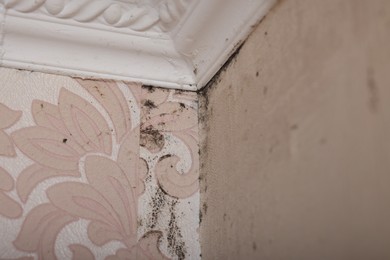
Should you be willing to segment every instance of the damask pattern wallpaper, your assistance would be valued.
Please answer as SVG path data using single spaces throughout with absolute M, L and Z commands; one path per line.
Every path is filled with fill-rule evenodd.
M 197 100 L 195 93 L 170 90 L 130 83 L 101 80 L 88 80 L 1 68 L 0 73 L 0 200 L 0 259 L 200 259 L 200 250 L 198 234 L 199 222 L 199 186 Z

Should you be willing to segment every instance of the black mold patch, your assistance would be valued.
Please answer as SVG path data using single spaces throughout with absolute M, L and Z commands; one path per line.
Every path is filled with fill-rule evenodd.
M 146 99 L 148 100 L 144 100 L 143 103 L 144 106 L 150 109 L 153 109 L 157 107 L 153 101 Z
M 156 149 L 160 150 L 164 147 L 165 141 L 163 133 L 162 135 L 158 130 L 153 128 L 152 126 L 149 126 L 145 128 L 141 128 L 140 133 L 140 146 L 147 148 L 149 150 L 156 150 Z
M 155 91 L 155 87 L 150 85 L 143 85 L 143 89 L 144 88 L 150 93 L 156 92 Z
M 158 220 L 158 218 L 163 209 L 167 203 L 165 195 L 161 189 L 159 188 L 158 187 L 154 195 L 152 196 L 151 201 L 149 204 L 149 206 L 152 210 L 150 214 L 149 212 L 147 227 L 151 229 L 155 228 L 157 224 Z
M 175 199 L 171 202 L 169 210 L 170 214 L 170 220 L 169 220 L 167 237 L 168 245 L 168 250 L 169 250 L 171 254 L 173 254 L 177 256 L 179 260 L 185 259 L 185 256 L 187 252 L 186 248 L 180 228 L 178 226 L 177 221 L 177 217 L 175 213 L 175 207 L 179 200 Z
M 205 215 L 207 212 L 208 206 L 205 202 L 203 205 L 203 211 Z
M 172 154 L 168 154 L 161 156 L 159 159 L 159 161 L 161 161 L 165 159 L 169 158 L 173 156 Z

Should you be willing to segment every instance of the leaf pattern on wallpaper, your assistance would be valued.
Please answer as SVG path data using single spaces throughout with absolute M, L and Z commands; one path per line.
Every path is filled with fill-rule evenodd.
M 19 111 L 15 111 L 0 103 L 0 156 L 3 156 L 12 157 L 16 155 L 13 143 L 11 139 L 8 135 L 9 134 L 5 133 L 4 129 L 8 128 L 15 124 L 20 118 L 22 114 L 23 113 Z
M 85 170 L 88 183 L 70 182 L 66 182 L 53 185 L 46 191 L 51 204 L 49 205 L 45 204 L 49 211 L 55 208 L 59 211 L 65 212 L 64 216 L 69 216 L 74 219 L 83 218 L 91 221 L 88 227 L 88 235 L 91 241 L 99 247 L 113 240 L 118 240 L 125 244 L 128 249 L 122 249 L 123 252 L 130 252 L 130 255 L 140 256 L 140 259 L 166 259 L 157 248 L 158 237 L 152 235 L 138 241 L 137 236 L 137 197 L 129 179 L 116 162 L 104 157 L 91 155 L 87 157 L 85 163 Z M 35 221 L 37 217 L 34 211 L 27 216 L 25 224 L 19 237 L 15 244 L 22 250 L 26 251 L 33 250 L 37 250 L 37 245 L 29 246 L 25 245 L 29 232 L 34 228 L 30 225 L 37 225 Z M 79 247 L 73 247 L 72 251 L 76 254 L 88 255 L 87 251 Z M 43 219 L 48 218 L 56 213 L 42 215 Z M 34 234 L 41 240 L 42 240 L 42 234 Z M 41 225 L 49 224 L 48 220 Z M 51 248 L 45 248 L 47 251 Z
M 35 126 L 23 128 L 12 133 L 12 138 L 19 149 L 26 155 L 36 163 L 23 171 L 17 181 L 17 192 L 23 202 L 27 201 L 29 195 L 35 187 L 41 182 L 49 178 L 59 176 L 79 176 L 78 167 L 80 158 L 89 152 L 99 152 L 107 154 L 111 154 L 111 132 L 106 121 L 100 113 L 90 104 L 86 100 L 67 90 L 62 88 L 59 96 L 58 105 L 54 105 L 41 100 L 34 100 L 32 106 L 32 111 L 33 117 L 37 125 Z
M 54 185 L 47 190 L 47 194 L 50 201 L 57 207 L 67 212 L 71 215 L 92 221 L 87 231 L 91 241 L 98 245 L 102 245 L 112 240 L 122 240 L 127 246 L 132 246 L 137 243 L 137 215 L 136 200 L 130 183 L 126 175 L 115 162 L 107 158 L 100 156 L 87 156 L 85 163 L 85 170 L 87 179 L 89 183 L 67 182 L 61 183 Z
M 111 154 L 111 136 L 109 128 L 102 115 L 90 104 L 85 100 L 65 89 L 61 89 L 57 108 L 45 102 L 35 101 L 32 108 L 33 116 L 38 126 L 23 128 L 13 133 L 12 136 L 18 148 L 25 154 L 34 161 L 44 166 L 59 170 L 68 171 L 78 170 L 78 163 L 80 158 L 88 152 L 101 152 L 107 154 Z
M 103 116 L 88 102 L 77 95 L 70 92 L 65 89 L 61 89 L 58 105 L 63 121 L 69 131 L 72 138 L 85 149 L 86 152 L 102 152 L 106 154 L 111 154 L 112 144 L 111 132 Z
M 81 245 L 75 244 L 73 244 L 69 246 L 69 247 L 72 252 L 72 260 L 78 260 L 80 259 L 85 260 L 94 260 L 95 258 L 91 251 L 86 247 Z
M 4 216 L 8 218 L 17 218 L 21 216 L 22 214 L 22 209 L 20 205 L 14 200 L 5 193 L 11 191 L 12 191 L 14 187 L 14 181 L 13 179 L 6 170 L 0 167 L 0 215 Z
M 131 259 L 144 260 L 160 260 L 158 259 L 164 260 L 168 258 L 163 255 L 156 246 L 162 234 L 161 232 L 153 232 L 153 231 L 145 234 L 139 241 L 137 245 L 129 249 L 119 249 L 115 255 L 109 256 L 105 260 L 127 260 Z
M 51 168 L 46 167 L 38 164 L 33 164 L 22 171 L 17 179 L 16 188 L 19 197 L 23 203 L 26 203 L 29 195 L 35 188 L 39 183 L 49 178 L 59 176 L 78 176 L 80 172 L 76 171 L 62 171 Z
M 181 198 L 186 198 L 192 195 L 199 190 L 199 185 L 198 144 L 197 113 L 195 109 L 183 103 L 179 102 L 168 101 L 168 95 L 169 91 L 160 91 L 150 93 L 150 89 L 144 88 L 147 93 L 147 98 L 142 101 L 144 113 L 141 122 L 141 139 L 140 144 L 153 153 L 160 151 L 164 145 L 164 133 L 171 133 L 182 141 L 190 152 L 191 156 L 191 167 L 189 171 L 185 173 L 181 173 L 176 170 L 176 166 L 180 159 L 179 157 L 171 155 L 162 156 L 156 166 L 156 175 L 159 185 L 165 192 L 174 197 Z M 187 99 L 192 98 L 188 94 Z
M 118 143 L 120 143 L 126 134 L 131 128 L 131 119 L 130 114 L 126 100 L 114 81 L 108 81 L 86 80 L 77 80 L 99 103 L 101 103 L 108 113 L 113 123 L 115 130 Z
M 117 160 L 118 164 L 128 177 L 132 187 L 135 191 L 137 195 L 141 195 L 144 191 L 145 188 L 144 181 L 147 175 L 148 170 L 148 166 L 145 160 L 141 159 L 139 155 L 139 127 L 137 127 L 130 132 L 125 136 L 119 151 L 118 158 Z M 138 170 L 134 172 L 133 168 Z
M 38 254 L 38 259 L 47 260 L 56 259 L 55 250 L 55 243 L 58 233 L 68 224 L 78 219 L 72 216 L 71 216 L 66 212 L 55 207 L 49 203 L 45 203 L 33 208 L 28 214 L 24 221 L 18 236 L 14 242 L 14 246 L 18 249 L 22 251 Z

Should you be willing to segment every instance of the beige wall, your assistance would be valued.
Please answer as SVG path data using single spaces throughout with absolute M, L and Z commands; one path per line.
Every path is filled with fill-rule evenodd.
M 233 61 L 204 95 L 202 105 L 203 134 L 205 138 L 202 150 L 202 208 L 201 239 L 203 259 L 390 259 L 390 0 L 357 0 L 293 0 L 279 2 L 259 25 Z

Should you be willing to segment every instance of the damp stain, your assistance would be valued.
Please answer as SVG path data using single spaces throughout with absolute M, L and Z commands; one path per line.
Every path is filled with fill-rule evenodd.
M 368 98 L 368 106 L 369 110 L 373 113 L 375 113 L 378 111 L 379 101 L 379 92 L 375 78 L 374 73 L 375 72 L 371 69 L 368 69 L 367 72 L 367 78 Z
M 254 242 L 253 241 L 252 246 L 253 251 L 256 251 L 257 249 L 257 244 Z

